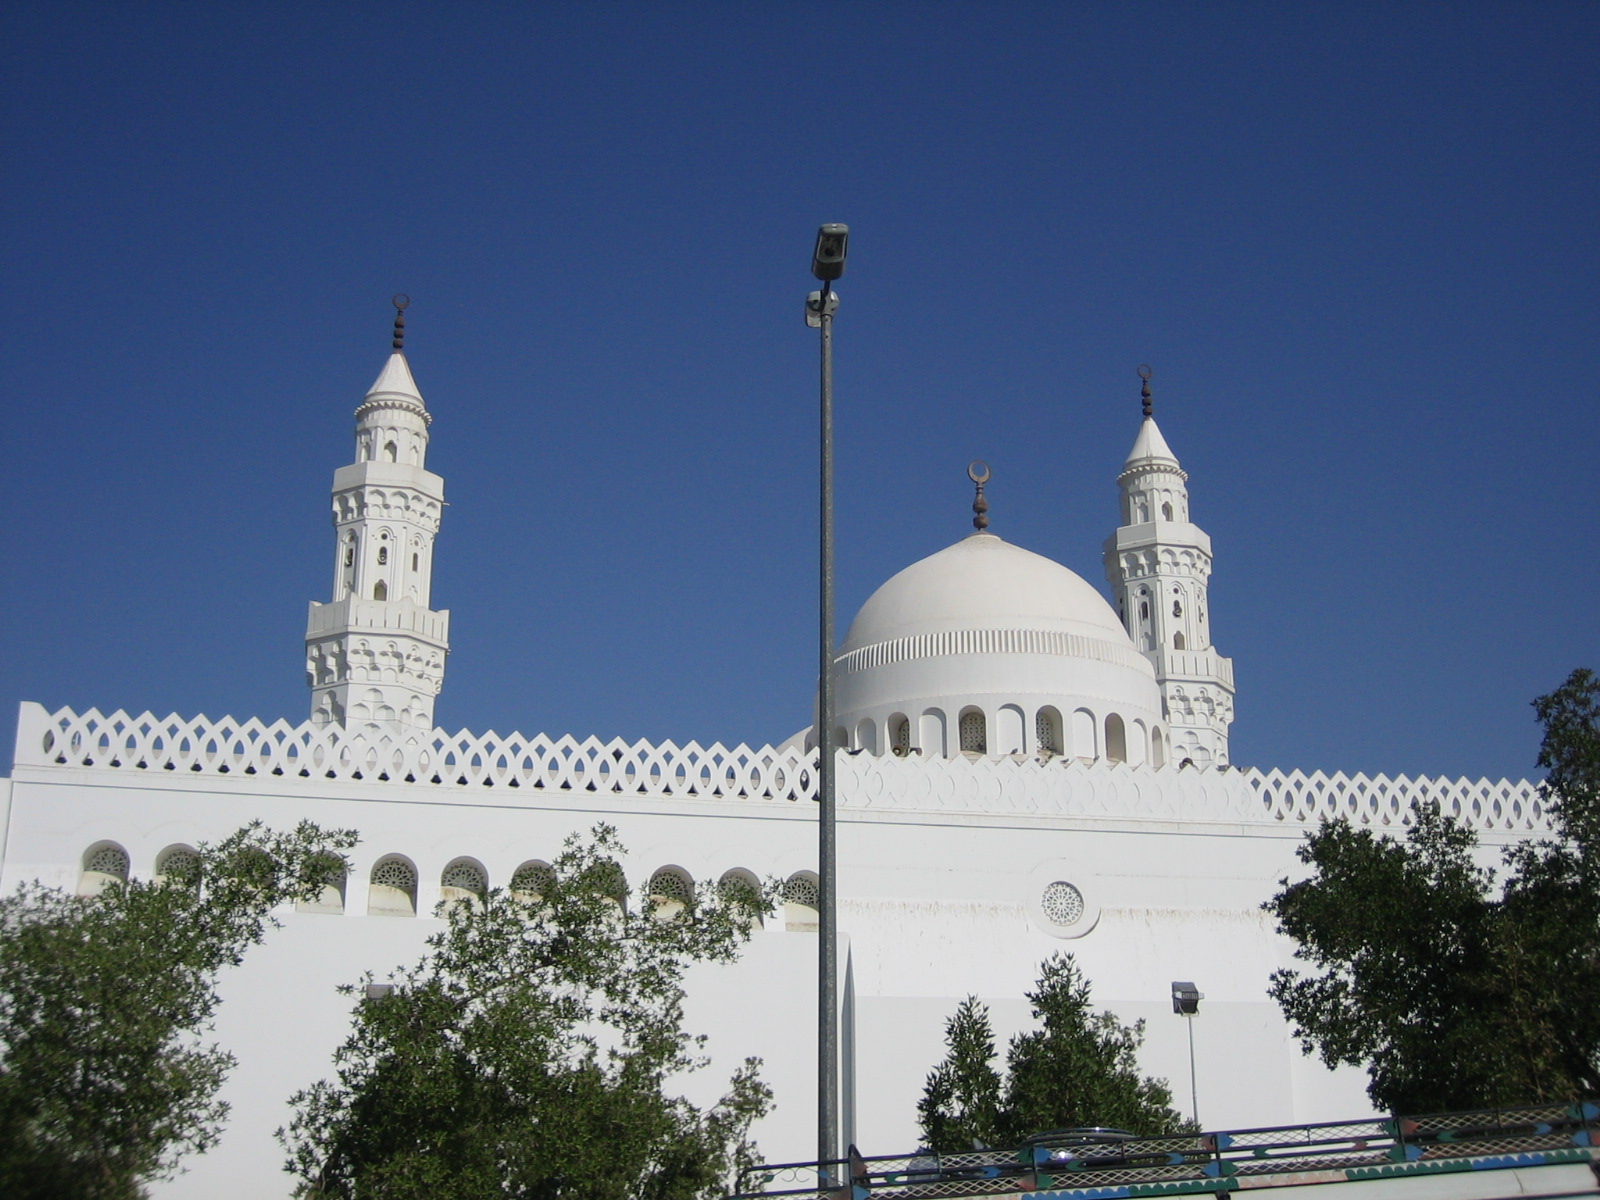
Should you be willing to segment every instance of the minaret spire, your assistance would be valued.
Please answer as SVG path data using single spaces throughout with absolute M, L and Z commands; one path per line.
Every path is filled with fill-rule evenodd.
M 392 353 L 356 411 L 356 462 L 336 470 L 331 494 L 337 553 L 331 602 L 310 604 L 306 637 L 307 673 L 314 722 L 376 732 L 431 731 L 448 649 L 449 612 L 430 610 L 432 554 L 444 502 L 443 479 L 424 468 L 431 418 L 414 380 L 403 347 L 407 295 L 396 294 Z
M 405 321 L 404 312 L 410 302 L 409 296 L 403 293 L 397 293 L 392 298 L 392 303 L 397 311 L 394 321 L 392 347 L 394 352 L 403 354 L 403 345 L 405 333 Z
M 1154 420 L 1149 365 L 1139 365 L 1143 416 L 1139 432 L 1118 480 L 1122 495 L 1122 524 L 1104 545 L 1105 570 L 1126 628 L 1136 647 L 1152 662 L 1162 695 L 1174 764 L 1188 759 L 1201 766 L 1229 764 L 1228 727 L 1233 718 L 1234 687 L 1231 660 L 1220 656 L 1210 644 L 1208 589 L 1212 560 L 1210 536 L 1190 522 L 1187 477 Z

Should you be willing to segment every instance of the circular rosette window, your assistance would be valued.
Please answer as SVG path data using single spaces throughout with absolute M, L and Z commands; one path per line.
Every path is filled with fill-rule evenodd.
M 1079 938 L 1090 932 L 1098 922 L 1100 910 L 1095 898 L 1098 888 L 1092 874 L 1073 864 L 1054 862 L 1044 864 L 1031 873 L 1028 880 L 1030 915 L 1034 924 L 1042 931 L 1058 938 Z

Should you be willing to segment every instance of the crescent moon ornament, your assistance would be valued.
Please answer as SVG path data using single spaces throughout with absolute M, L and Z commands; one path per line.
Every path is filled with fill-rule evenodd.
M 991 477 L 991 472 L 987 463 L 982 460 L 972 460 L 967 469 L 967 473 L 971 481 L 980 486 L 987 483 Z

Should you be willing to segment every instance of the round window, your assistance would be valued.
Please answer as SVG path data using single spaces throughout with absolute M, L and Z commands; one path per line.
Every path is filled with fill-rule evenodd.
M 1084 899 L 1080 891 L 1070 883 L 1058 880 L 1046 885 L 1041 900 L 1041 908 L 1046 918 L 1056 926 L 1067 927 L 1077 924 L 1082 918 L 1085 911 Z

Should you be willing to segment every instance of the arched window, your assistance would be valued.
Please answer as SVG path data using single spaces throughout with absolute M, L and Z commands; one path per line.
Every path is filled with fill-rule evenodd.
M 625 909 L 629 889 L 625 873 L 621 865 L 614 860 L 607 859 L 597 862 L 587 881 L 594 891 L 614 905 L 619 913 Z
M 341 864 L 330 869 L 324 877 L 317 895 L 313 898 L 297 900 L 294 905 L 297 912 L 328 914 L 338 915 L 344 913 L 346 882 L 346 872 Z
M 968 710 L 961 715 L 959 723 L 960 748 L 963 753 L 983 754 L 987 752 L 987 729 L 985 715 L 980 710 Z
M 761 905 L 761 888 L 759 880 L 753 872 L 744 868 L 733 868 L 724 873 L 718 883 L 718 893 L 723 902 L 731 906 L 745 917 L 745 923 L 751 928 L 760 928 L 762 924 Z
M 417 874 L 415 867 L 404 856 L 390 855 L 380 859 L 374 866 L 370 875 L 368 915 L 414 916 L 416 912 Z
M 201 882 L 200 873 L 201 861 L 199 855 L 192 847 L 185 845 L 174 845 L 166 848 L 156 858 L 154 878 L 156 882 L 173 884 L 197 890 Z
M 870 718 L 864 718 L 857 724 L 856 739 L 856 748 L 874 754 L 878 753 L 876 725 Z
M 411 557 L 411 569 L 416 572 L 419 568 L 419 554 L 414 551 Z
M 539 860 L 530 860 L 517 868 L 512 877 L 511 892 L 514 899 L 529 904 L 537 904 L 551 895 L 556 879 L 554 870 L 549 864 Z
M 373 599 L 376 601 L 386 601 L 388 597 L 388 590 L 385 581 L 380 580 L 375 583 L 373 593 Z
M 379 548 L 377 561 L 379 565 L 387 565 L 389 556 L 388 546 L 384 545 Z
M 1174 516 L 1173 512 L 1173 508 L 1170 502 L 1163 502 L 1161 506 L 1162 518 L 1168 521 L 1172 521 Z
M 343 565 L 347 568 L 354 566 L 354 547 L 353 543 L 348 543 L 344 551 Z
M 1106 758 L 1113 762 L 1125 762 L 1127 758 L 1127 746 L 1125 725 L 1120 715 L 1112 713 L 1105 718 L 1105 732 Z
M 786 881 L 783 888 L 785 927 L 787 931 L 814 932 L 818 929 L 818 911 L 820 899 L 820 891 L 817 876 L 810 872 L 797 872 Z
M 474 907 L 481 907 L 487 892 L 487 874 L 482 865 L 471 858 L 458 858 L 447 865 L 441 875 L 440 886 L 441 899 L 447 910 L 455 905 L 462 904 Z
M 909 754 L 911 749 L 911 721 L 903 714 L 893 714 L 888 721 L 890 750 L 897 756 L 903 757 Z
M 946 755 L 946 720 L 942 710 L 929 708 L 921 715 L 918 739 L 918 743 L 924 755 L 939 757 Z
M 1061 716 L 1058 710 L 1052 707 L 1043 707 L 1036 713 L 1035 724 L 1035 744 L 1036 752 L 1043 755 L 1059 754 L 1063 751 Z
M 1184 636 L 1182 632 L 1178 632 L 1174 634 L 1174 649 L 1181 650 L 1186 649 Z
M 78 890 L 80 896 L 95 896 L 111 886 L 125 884 L 129 876 L 129 856 L 121 846 L 110 842 L 101 842 L 91 848 L 84 854 Z
M 1153 767 L 1159 768 L 1166 765 L 1166 758 L 1165 743 L 1162 731 L 1159 727 L 1151 727 L 1151 749 L 1150 760 Z
M 648 885 L 651 915 L 659 920 L 668 921 L 679 919 L 693 901 L 693 879 L 680 867 L 662 867 L 653 874 Z
M 397 462 L 397 446 L 395 442 L 391 440 L 385 443 L 384 448 L 384 461 L 392 463 Z

